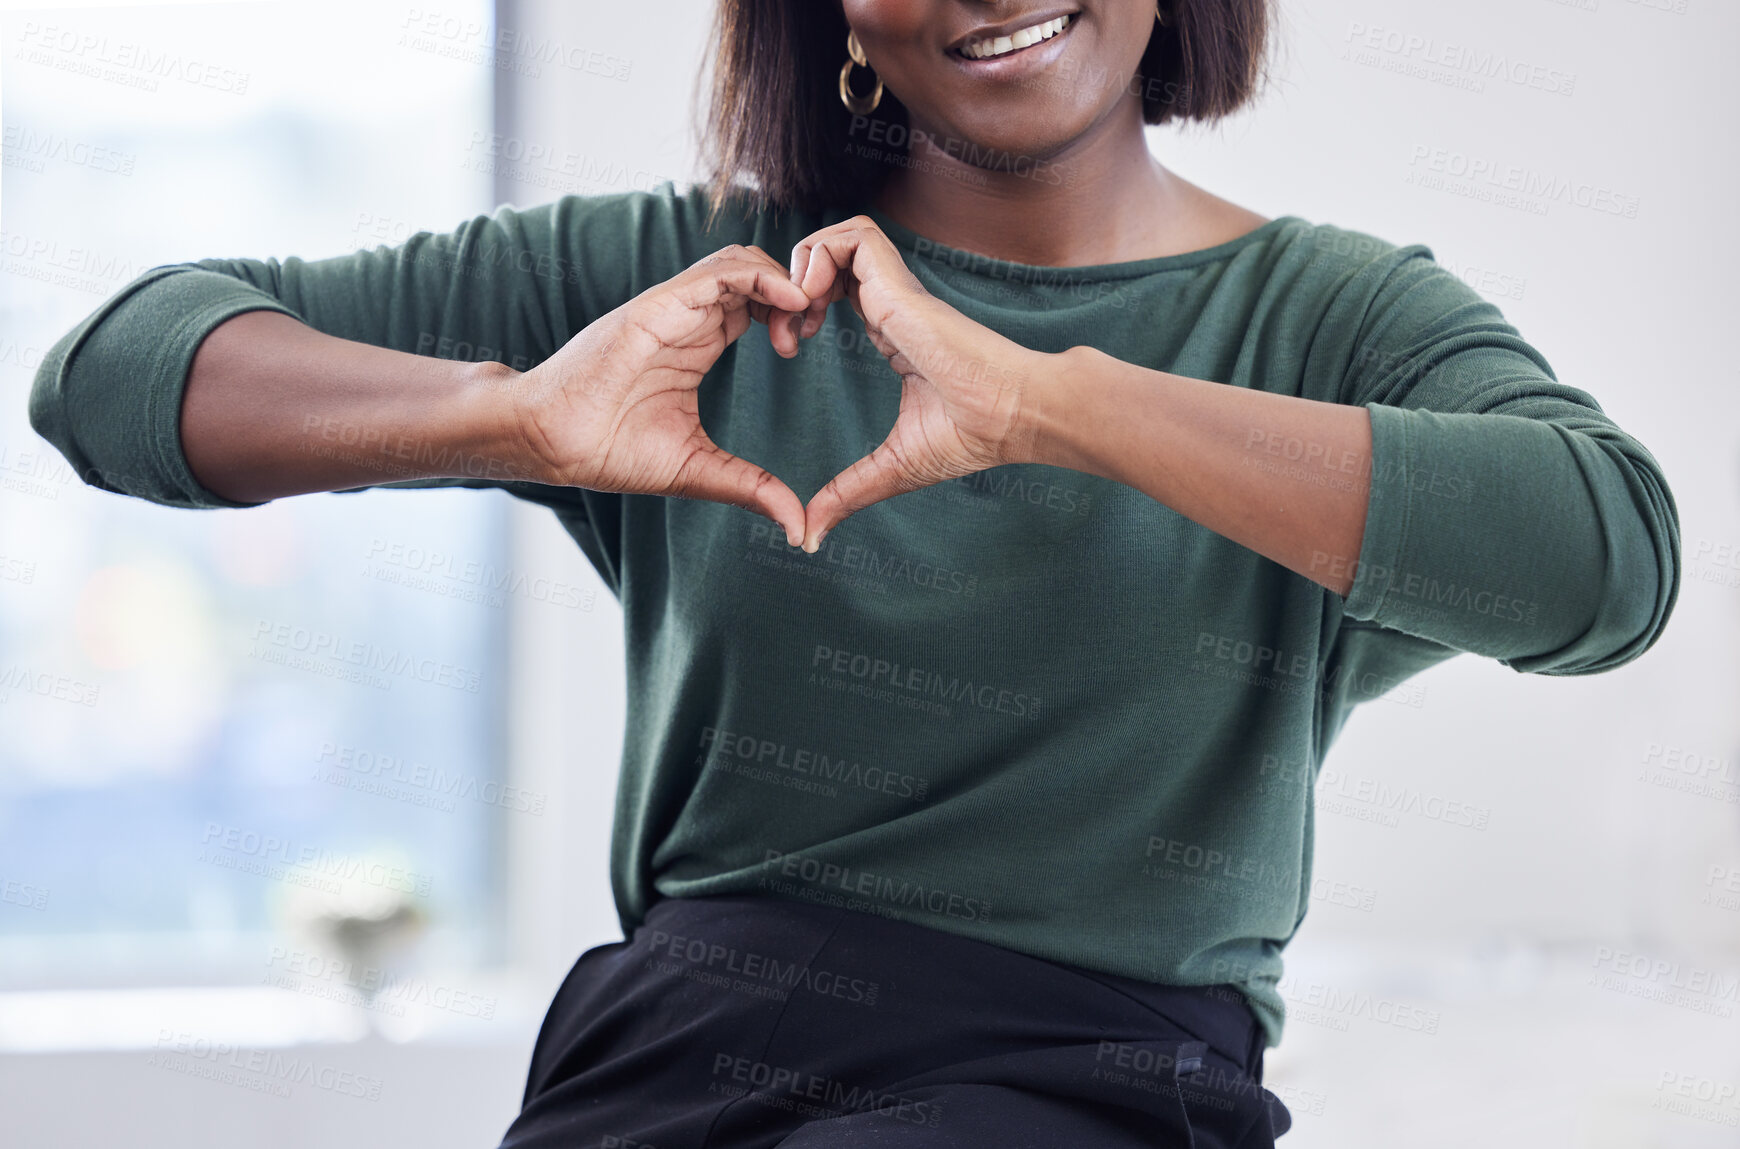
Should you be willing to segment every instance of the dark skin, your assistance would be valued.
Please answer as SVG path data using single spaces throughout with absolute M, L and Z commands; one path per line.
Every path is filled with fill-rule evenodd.
M 932 0 L 843 0 L 842 11 L 876 73 L 908 109 L 911 127 L 925 134 L 912 156 L 927 162 L 894 170 L 875 207 L 916 232 L 940 243 L 1021 263 L 1048 266 L 1081 266 L 1179 254 L 1228 242 L 1267 222 L 1266 218 L 1203 190 L 1168 171 L 1151 155 L 1144 132 L 1139 76 L 1132 91 L 1118 80 L 1134 76 L 1156 21 L 1153 6 L 1143 0 L 1068 0 L 1066 4 Z M 1072 79 L 1048 82 L 986 82 L 960 68 L 946 48 L 977 28 L 1077 9 L 1061 54 L 1046 70 Z M 987 182 L 951 177 L 973 172 L 970 164 L 931 142 L 950 139 L 1054 165 L 1069 181 L 1030 178 L 1008 170 L 983 171 Z M 855 81 L 867 89 L 861 69 Z

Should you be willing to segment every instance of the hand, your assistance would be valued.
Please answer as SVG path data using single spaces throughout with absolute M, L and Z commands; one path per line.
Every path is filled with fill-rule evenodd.
M 788 357 L 796 354 L 795 323 L 811 302 L 777 262 L 758 248 L 733 245 L 706 257 L 673 278 L 651 288 L 586 327 L 551 357 L 513 382 L 513 415 L 523 447 L 543 481 L 603 491 L 662 495 L 708 500 L 751 509 L 781 524 L 793 546 L 801 542 L 805 521 L 804 505 L 785 483 L 753 463 L 722 450 L 708 437 L 699 420 L 696 388 L 724 350 L 747 330 L 752 319 L 768 324 L 775 348 Z
M 1036 444 L 1039 356 L 967 317 L 930 294 L 906 266 L 892 242 L 869 217 L 861 215 L 816 232 L 793 249 L 790 277 L 810 301 L 797 335 L 808 339 L 822 327 L 828 304 L 845 297 L 863 321 L 869 338 L 901 378 L 902 389 L 897 421 L 882 444 L 835 477 L 806 507 L 804 550 L 814 553 L 829 530 L 853 513 L 888 497 L 1000 465 L 1031 460 Z M 774 320 L 776 331 L 786 325 L 783 319 Z

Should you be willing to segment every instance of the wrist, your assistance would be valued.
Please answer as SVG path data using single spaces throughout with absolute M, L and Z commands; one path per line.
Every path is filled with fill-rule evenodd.
M 447 425 L 459 429 L 451 452 L 443 463 L 449 477 L 484 478 L 501 481 L 553 482 L 542 459 L 529 447 L 520 410 L 531 386 L 532 376 L 490 359 L 461 364 L 450 393 L 452 416 Z
M 1030 444 L 1028 461 L 1098 474 L 1082 430 L 1095 417 L 1088 407 L 1095 390 L 1085 384 L 1091 379 L 1097 365 L 1107 357 L 1091 346 L 1077 345 L 1055 353 L 1038 353 L 1038 362 L 1033 370 L 1028 439 Z

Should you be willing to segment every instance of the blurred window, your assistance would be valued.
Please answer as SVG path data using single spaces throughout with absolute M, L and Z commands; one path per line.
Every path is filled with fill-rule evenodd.
M 34 369 L 51 343 L 149 266 L 213 257 L 324 257 L 449 227 L 492 206 L 489 175 L 453 160 L 491 130 L 492 69 L 439 36 L 415 32 L 403 6 L 293 3 L 6 12 L 0 292 L 0 892 L 0 987 L 263 981 L 276 947 L 308 944 L 295 925 L 344 904 L 424 922 L 423 956 L 451 967 L 500 960 L 502 824 L 530 799 L 503 788 L 506 613 L 517 591 L 506 565 L 506 494 L 464 490 L 386 491 L 293 498 L 244 512 L 175 510 L 87 488 L 28 425 L 25 401 Z M 447 0 L 443 18 L 488 31 L 488 3 Z

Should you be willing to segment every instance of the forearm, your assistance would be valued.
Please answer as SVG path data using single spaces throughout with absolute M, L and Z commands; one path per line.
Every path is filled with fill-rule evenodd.
M 532 478 L 511 414 L 510 392 L 520 374 L 500 363 L 454 361 L 410 354 L 326 335 L 281 312 L 249 311 L 219 324 L 202 342 L 189 370 L 181 411 L 181 438 L 189 469 L 209 491 L 236 502 L 261 502 L 284 496 L 422 478 L 467 477 L 509 480 Z
M 1369 497 L 1371 427 L 1365 408 L 1273 394 L 1175 375 L 1126 363 L 1082 345 L 1058 355 L 1043 356 L 1036 372 L 1034 461 L 1095 474 L 1138 489 L 1195 522 L 1343 595 L 1348 594 L 1363 538 Z

